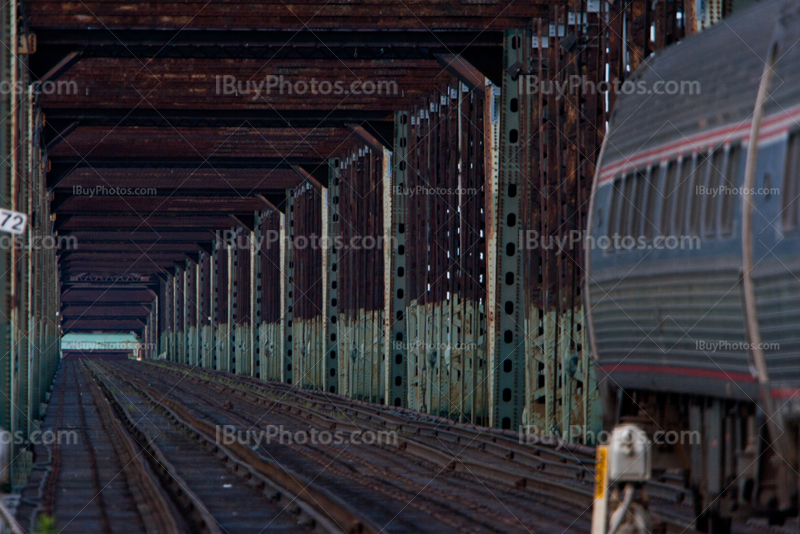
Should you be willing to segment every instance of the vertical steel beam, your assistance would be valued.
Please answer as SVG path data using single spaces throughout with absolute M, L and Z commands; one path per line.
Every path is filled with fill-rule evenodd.
M 213 271 L 213 257 L 207 253 L 203 252 L 200 257 L 200 274 L 199 278 L 200 292 L 200 336 L 199 350 L 200 366 L 206 368 L 212 368 L 213 354 L 213 325 L 212 320 L 213 312 L 213 295 L 214 285 L 212 273 Z
M 223 370 L 230 372 L 235 369 L 232 363 L 233 355 L 233 334 L 235 326 L 233 318 L 234 303 L 233 298 L 233 281 L 235 276 L 234 261 L 235 248 L 231 242 L 230 234 L 225 240 L 226 256 L 226 261 L 224 267 L 226 270 L 226 283 L 223 289 L 227 303 L 225 320 L 226 324 L 224 331 Z
M 294 293 L 294 282 L 293 273 L 294 269 L 293 252 L 294 222 L 294 198 L 292 190 L 287 190 L 285 212 L 281 217 L 281 234 L 280 238 L 281 254 L 281 286 L 282 336 L 284 362 L 281 373 L 281 381 L 292 384 L 293 359 L 293 315 Z
M 177 317 L 177 299 L 176 295 L 177 279 L 177 271 L 174 276 L 170 275 L 168 279 L 169 281 L 169 304 L 170 308 L 169 321 L 169 326 L 168 359 L 171 361 L 176 361 L 176 343 Z
M 492 193 L 486 197 L 491 206 L 487 210 L 490 238 L 490 259 L 494 264 L 488 283 L 490 294 L 487 304 L 489 327 L 492 331 L 493 343 L 489 345 L 491 426 L 511 429 L 521 423 L 525 397 L 524 380 L 524 319 L 522 307 L 522 255 L 520 249 L 518 224 L 520 203 L 520 154 L 521 150 L 519 104 L 520 94 L 518 80 L 510 71 L 515 64 L 524 65 L 525 56 L 522 44 L 529 41 L 523 38 L 528 30 L 508 30 L 504 39 L 504 62 L 500 109 L 499 162 L 496 181 L 492 180 Z
M 324 329 L 324 358 L 325 382 L 323 388 L 330 392 L 335 393 L 341 390 L 339 383 L 339 361 L 340 353 L 339 348 L 338 317 L 338 261 L 340 252 L 336 246 L 336 239 L 339 235 L 339 160 L 335 158 L 328 161 L 329 180 L 327 188 L 323 188 L 321 196 L 322 200 L 322 236 L 328 243 L 322 247 L 323 264 L 322 268 L 323 282 L 322 309 Z
M 210 368 L 214 369 L 218 369 L 218 338 L 217 330 L 219 318 L 218 297 L 218 275 L 219 249 L 221 245 L 218 238 L 214 240 L 214 245 L 209 263 L 209 274 L 208 278 L 210 306 L 210 335 L 209 339 L 210 345 L 209 349 L 210 355 Z
M 408 174 L 408 141 L 410 117 L 406 111 L 395 112 L 394 125 L 395 129 L 393 159 L 390 158 L 391 153 L 383 155 L 390 169 L 384 176 L 384 199 L 385 239 L 384 250 L 388 252 L 384 267 L 387 279 L 385 299 L 386 313 L 385 317 L 387 337 L 385 341 L 386 359 L 386 403 L 396 406 L 407 406 L 407 350 L 408 336 L 406 324 L 407 291 L 406 276 L 406 245 L 407 209 L 406 187 Z
M 239 247 L 239 243 L 242 231 L 242 227 L 235 227 L 231 233 L 231 238 L 229 251 L 229 274 L 228 278 L 229 294 L 229 344 L 229 371 L 237 374 L 241 371 L 241 367 L 244 363 L 241 356 L 241 348 L 238 343 L 241 329 L 239 328 L 238 319 L 242 311 L 238 309 L 239 299 L 238 275 Z
M 188 352 L 188 314 L 190 314 L 188 296 L 189 292 L 188 281 L 189 270 L 192 264 L 188 260 L 183 263 L 183 268 L 181 271 L 181 275 L 180 283 L 181 287 L 180 304 L 180 327 L 181 325 L 179 359 L 180 363 L 188 363 L 187 350 Z
M 194 307 L 192 311 L 194 319 L 193 344 L 193 351 L 190 357 L 189 365 L 201 365 L 202 349 L 201 350 L 202 332 L 202 284 L 201 280 L 202 276 L 202 254 L 197 263 L 193 265 L 194 274 L 193 281 Z
M 251 259 L 252 263 L 251 292 L 253 343 L 253 368 L 252 375 L 257 378 L 263 377 L 262 364 L 266 355 L 263 346 L 263 318 L 261 313 L 262 287 L 262 262 L 261 257 L 264 237 L 262 228 L 263 210 L 256 212 Z
M 256 344 L 259 325 L 256 314 L 257 307 L 257 281 L 256 277 L 257 271 L 257 265 L 261 262 L 257 262 L 256 233 L 255 229 L 249 233 L 249 270 L 250 274 L 249 279 L 249 306 L 247 330 L 247 342 L 248 374 L 251 376 L 256 376 L 257 372 Z M 259 220 L 257 212 L 253 217 L 257 224 Z

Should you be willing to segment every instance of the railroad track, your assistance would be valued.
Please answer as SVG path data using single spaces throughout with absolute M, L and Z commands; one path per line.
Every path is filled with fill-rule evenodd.
M 54 425 L 42 429 L 54 433 L 50 444 L 38 447 L 39 459 L 46 457 L 47 461 L 40 461 L 33 467 L 46 473 L 39 481 L 37 494 L 24 499 L 20 519 L 29 521 L 33 532 L 42 515 L 57 515 L 59 532 L 68 533 L 103 532 L 143 532 L 149 534 L 179 532 L 174 514 L 158 484 L 153 483 L 152 474 L 137 452 L 136 445 L 121 427 L 113 412 L 96 385 L 78 365 L 63 364 L 56 387 L 57 398 Z M 125 524 L 124 531 L 115 526 Z
M 397 444 L 333 443 L 262 443 L 251 448 L 262 460 L 280 465 L 299 479 L 335 494 L 358 510 L 365 525 L 374 525 L 378 532 L 587 532 L 589 527 L 591 498 L 590 485 L 580 487 L 548 481 L 533 472 L 522 474 L 443 451 L 398 433 Z M 229 389 L 211 387 L 209 381 L 175 380 L 173 374 L 152 366 L 104 364 L 97 366 L 104 372 L 131 383 L 183 417 L 205 425 L 206 431 L 230 425 L 241 431 L 266 431 L 269 425 L 281 425 L 289 433 L 306 432 L 366 432 L 370 427 L 357 422 L 291 406 L 286 410 L 274 410 L 274 401 L 253 394 L 234 396 Z
M 355 516 L 339 517 L 339 525 L 326 516 L 290 494 L 233 454 L 215 445 L 213 436 L 204 436 L 129 382 L 78 363 L 65 363 L 62 367 L 56 389 L 54 426 L 48 428 L 74 431 L 80 435 L 74 443 L 40 447 L 36 469 L 46 473 L 31 490 L 24 493 L 21 520 L 29 520 L 28 532 L 36 532 L 43 516 L 54 516 L 59 533 L 104 533 L 188 534 L 257 533 L 268 531 L 315 533 L 368 533 Z
M 48 472 L 40 481 L 35 515 L 55 514 L 61 532 L 228 533 L 258 533 L 265 531 L 365 534 L 470 532 L 481 533 L 588 533 L 593 489 L 593 453 L 589 447 L 521 443 L 510 433 L 462 424 L 401 409 L 380 407 L 336 395 L 262 382 L 252 378 L 160 362 L 80 362 L 63 364 L 48 417 L 56 428 L 79 432 L 77 448 L 68 450 L 57 444 L 48 448 L 46 463 L 39 454 L 37 468 Z M 691 508 L 681 503 L 680 488 L 655 483 L 647 488 L 658 527 L 654 532 L 690 533 Z M 773 532 L 756 526 L 736 525 L 736 533 Z M 369 433 L 385 438 L 375 442 L 359 439 Z M 344 439 L 307 439 L 327 433 Z M 224 439 L 226 430 L 237 439 Z
M 176 380 L 189 380 L 229 396 L 254 402 L 267 409 L 280 411 L 323 423 L 334 421 L 339 425 L 353 425 L 357 428 L 388 429 L 399 433 L 404 450 L 422 459 L 431 460 L 443 467 L 457 471 L 465 471 L 482 478 L 521 487 L 536 488 L 589 507 L 592 499 L 594 453 L 591 447 L 559 443 L 553 441 L 535 444 L 520 443 L 514 432 L 482 428 L 408 410 L 374 405 L 330 393 L 293 388 L 288 384 L 264 382 L 254 378 L 198 368 L 191 368 L 169 362 L 147 362 L 172 374 Z M 690 527 L 693 510 L 691 496 L 683 487 L 652 481 L 646 487 L 656 517 L 666 532 L 693 532 Z

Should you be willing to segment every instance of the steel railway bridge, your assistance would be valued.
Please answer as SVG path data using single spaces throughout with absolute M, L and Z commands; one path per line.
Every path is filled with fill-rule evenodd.
M 12 0 L 0 6 L 0 206 L 4 231 L 21 214 L 23 233 L 0 233 L 0 427 L 24 438 L 12 446 L 4 479 L 20 525 L 32 532 L 256 532 L 274 529 L 338 532 L 588 532 L 596 435 L 602 428 L 602 412 L 588 347 L 581 296 L 582 252 L 574 234 L 583 230 L 599 147 L 618 87 L 649 54 L 707 26 L 732 9 L 730 3 L 670 0 L 501 2 L 493 0 L 193 1 Z M 347 432 L 394 431 L 399 441 L 374 447 L 362 444 L 225 445 L 215 433 L 224 425 L 247 433 L 277 425 L 290 431 Z M 661 527 L 677 533 L 689 526 L 690 496 L 668 480 L 649 485 Z M 139 343 L 120 360 L 110 351 L 59 350 L 65 334 L 133 332 Z M 608 92 L 563 91 L 577 80 L 607 83 Z M 76 430 L 77 443 L 47 443 L 36 436 Z M 562 250 L 530 244 L 537 239 L 568 243 Z M 535 445 L 518 443 L 519 432 L 544 437 Z

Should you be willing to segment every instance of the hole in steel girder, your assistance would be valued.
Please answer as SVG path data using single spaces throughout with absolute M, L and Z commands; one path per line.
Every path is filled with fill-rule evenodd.
M 511 427 L 511 419 L 507 417 L 506 417 L 502 419 L 502 423 L 501 425 L 502 429 L 510 429 Z
M 516 98 L 512 98 L 509 103 L 509 105 L 510 111 L 516 113 L 518 110 L 518 99 Z
M 510 315 L 514 313 L 514 303 L 511 301 L 507 301 L 505 304 L 505 312 Z
M 518 141 L 518 130 L 514 129 L 511 129 L 509 133 L 509 142 L 512 144 L 516 144 Z
M 503 371 L 506 373 L 512 372 L 511 371 L 513 367 L 513 363 L 512 360 L 508 359 L 507 359 L 503 361 Z
M 515 276 L 513 272 L 507 272 L 505 276 L 505 281 L 506 285 L 512 285 L 514 284 Z
M 337 355 L 336 352 L 337 351 L 331 351 L 330 354 L 330 358 L 334 360 L 335 360 Z
M 402 386 L 402 377 L 400 376 L 396 376 L 395 379 L 395 385 L 398 386 Z
M 504 333 L 504 339 L 505 343 L 509 344 L 513 342 L 514 336 L 512 331 L 507 329 Z
M 512 398 L 512 392 L 510 388 L 506 388 L 503 390 L 502 397 L 504 402 L 510 402 Z

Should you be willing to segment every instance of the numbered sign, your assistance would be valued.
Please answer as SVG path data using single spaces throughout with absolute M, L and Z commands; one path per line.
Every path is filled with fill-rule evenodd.
M 0 209 L 0 231 L 19 235 L 24 233 L 27 225 L 27 215 L 25 214 L 8 210 Z

